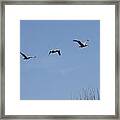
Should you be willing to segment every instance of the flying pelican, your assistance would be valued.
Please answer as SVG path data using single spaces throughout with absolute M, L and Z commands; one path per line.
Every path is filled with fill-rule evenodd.
M 58 53 L 59 57 L 61 54 L 60 49 L 53 49 L 49 51 L 49 55 L 52 53 Z
M 27 60 L 32 58 L 36 58 L 36 56 L 26 56 L 24 53 L 20 52 L 20 53 L 23 57 L 24 60 Z
M 79 47 L 83 48 L 88 46 L 87 43 L 87 41 L 90 41 L 88 40 L 87 39 L 84 43 L 78 40 L 79 39 L 74 39 L 73 41 L 78 43 L 79 45 Z

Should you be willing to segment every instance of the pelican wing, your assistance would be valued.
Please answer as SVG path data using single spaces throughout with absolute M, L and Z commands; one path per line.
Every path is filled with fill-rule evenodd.
M 48 54 L 50 55 L 51 53 L 51 49 Z
M 79 43 L 82 47 L 83 45 L 83 43 L 82 42 L 75 39 L 72 41 Z
M 20 52 L 20 53 L 24 58 L 28 58 L 27 57 L 24 53 Z
M 59 55 L 61 55 L 60 50 L 58 52 Z

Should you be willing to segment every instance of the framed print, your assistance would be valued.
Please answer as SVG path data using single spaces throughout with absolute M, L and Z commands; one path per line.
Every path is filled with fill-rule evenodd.
M 14 1 L 4 1 L 1 5 L 2 9 L 1 16 L 2 24 L 1 31 L 1 77 L 1 118 L 6 119 L 31 119 L 52 119 L 56 118 L 81 119 L 113 118 L 119 119 L 119 99 L 118 95 L 119 81 L 118 59 L 119 55 L 119 1 L 110 1 Z

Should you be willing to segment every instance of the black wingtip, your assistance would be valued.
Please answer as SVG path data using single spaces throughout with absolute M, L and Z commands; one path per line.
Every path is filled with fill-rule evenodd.
M 24 53 L 20 52 L 21 55 L 24 55 L 22 54 Z
M 48 55 L 52 54 L 51 53 L 51 51 L 49 51 Z
M 61 53 L 59 53 L 59 56 L 61 56 Z
M 59 57 L 61 54 L 61 50 L 59 48 L 58 51 Z

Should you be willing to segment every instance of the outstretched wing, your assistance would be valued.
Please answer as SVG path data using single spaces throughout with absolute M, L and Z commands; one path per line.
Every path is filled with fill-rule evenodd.
M 79 43 L 79 45 L 83 46 L 83 43 L 82 42 L 75 39 L 72 41 Z
M 48 54 L 50 55 L 51 53 L 51 49 Z
M 27 57 L 24 53 L 20 52 L 20 53 L 24 58 L 28 58 Z

